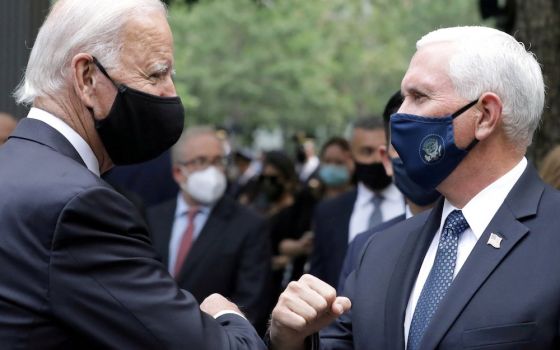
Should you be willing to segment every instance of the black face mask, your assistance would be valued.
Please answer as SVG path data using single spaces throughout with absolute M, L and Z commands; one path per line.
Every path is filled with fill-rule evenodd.
M 261 176 L 260 180 L 261 190 L 265 195 L 269 203 L 277 202 L 282 196 L 285 190 L 284 185 L 280 182 L 278 178 L 274 176 Z
M 100 70 L 116 87 L 118 91 L 110 111 L 106 118 L 102 120 L 95 120 L 95 127 L 114 165 L 125 165 L 143 162 L 155 158 L 173 145 L 179 138 L 182 132 L 184 123 L 184 110 L 180 97 L 162 97 L 146 93 L 129 87 L 123 84 L 116 84 L 94 56 L 93 61 Z
M 392 181 L 391 177 L 386 174 L 383 164 L 378 162 L 369 164 L 355 162 L 355 173 L 357 181 L 364 183 L 369 189 L 375 191 L 379 191 L 385 189 Z

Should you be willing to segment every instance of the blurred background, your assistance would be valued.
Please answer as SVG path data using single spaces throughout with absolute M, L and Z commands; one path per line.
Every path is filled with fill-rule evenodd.
M 542 123 L 529 154 L 530 159 L 538 159 L 559 140 L 559 124 L 556 120 L 559 107 L 560 70 L 558 66 L 560 49 L 560 0 L 324 0 L 168 0 L 171 26 L 175 37 L 176 84 L 187 111 L 187 124 L 211 124 L 223 130 L 233 148 L 248 147 L 256 151 L 285 148 L 296 135 L 310 135 L 320 144 L 332 135 L 340 135 L 356 117 L 381 112 L 385 101 L 398 88 L 418 38 L 425 33 L 438 27 L 481 24 L 498 28 L 513 34 L 536 54 L 544 69 L 547 88 L 547 105 Z M 14 104 L 11 93 L 21 78 L 35 35 L 50 5 L 50 0 L 1 0 L 0 8 L 0 112 L 7 112 L 20 118 L 26 115 L 26 108 Z

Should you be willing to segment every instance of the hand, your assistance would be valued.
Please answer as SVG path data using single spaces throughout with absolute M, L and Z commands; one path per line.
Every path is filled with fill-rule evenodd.
M 285 239 L 280 242 L 279 249 L 280 253 L 291 257 L 306 256 L 310 255 L 313 249 L 313 234 L 310 230 L 302 235 L 302 237 L 296 240 L 294 239 Z
M 242 314 L 240 310 L 237 305 L 231 302 L 220 294 L 214 293 L 209 296 L 201 303 L 200 307 L 201 311 L 205 312 L 213 317 L 220 312 L 225 311 L 233 311 Z
M 342 314 L 350 309 L 351 303 L 347 297 L 337 297 L 335 289 L 312 275 L 304 275 L 296 282 L 291 282 L 280 296 L 278 303 L 273 311 L 270 329 L 271 349 L 276 350 L 296 350 L 303 349 L 305 338 L 326 326 Z

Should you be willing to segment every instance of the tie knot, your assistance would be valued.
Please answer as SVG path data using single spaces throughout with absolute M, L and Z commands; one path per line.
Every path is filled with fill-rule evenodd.
M 376 208 L 380 205 L 384 198 L 383 196 L 379 195 L 374 195 L 371 200 L 371 201 Z
M 460 210 L 453 210 L 448 216 L 445 221 L 444 230 L 450 230 L 454 235 L 459 235 L 467 229 L 469 225 L 465 218 Z
M 187 211 L 187 217 L 189 221 L 192 221 L 194 218 L 200 211 L 201 210 L 196 207 L 192 207 L 194 208 L 189 208 Z

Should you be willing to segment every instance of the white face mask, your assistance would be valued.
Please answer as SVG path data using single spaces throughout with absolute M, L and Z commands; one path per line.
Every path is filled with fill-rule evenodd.
M 196 201 L 203 205 L 209 205 L 213 204 L 221 198 L 225 191 L 227 185 L 225 175 L 213 165 L 203 170 L 193 172 L 188 174 L 181 168 L 184 176 L 188 179 L 181 184 L 181 189 L 189 194 Z

